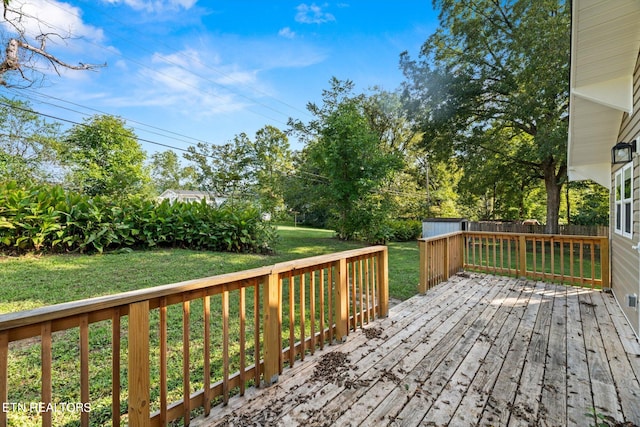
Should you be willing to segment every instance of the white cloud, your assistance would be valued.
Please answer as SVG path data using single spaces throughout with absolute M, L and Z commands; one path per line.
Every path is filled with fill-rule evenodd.
M 49 33 L 56 34 L 62 38 L 85 38 L 93 42 L 101 42 L 104 38 L 103 30 L 84 23 L 82 17 L 82 13 L 80 9 L 63 2 L 40 0 L 11 0 L 10 8 L 20 13 L 8 12 L 7 16 L 10 21 L 14 22 L 17 27 L 24 30 L 26 36 L 32 38 L 40 34 Z M 60 44 L 62 39 L 54 37 L 49 37 L 48 42 Z M 13 29 L 8 22 L 3 22 L 5 28 Z
M 197 0 L 102 0 L 107 3 L 112 4 L 124 4 L 135 10 L 142 10 L 148 12 L 162 12 L 183 9 L 188 10 L 196 4 Z
M 314 3 L 308 5 L 303 3 L 296 7 L 297 13 L 295 19 L 297 22 L 311 24 L 318 24 L 335 21 L 335 17 L 331 13 L 323 12 L 322 7 L 318 6 Z
M 149 66 L 142 68 L 136 73 L 129 76 L 131 91 L 126 95 L 111 97 L 104 102 L 113 107 L 154 107 L 169 108 L 186 116 L 204 118 L 218 114 L 239 111 L 247 107 L 247 102 L 236 93 L 234 88 L 242 89 L 257 84 L 257 70 L 242 70 L 238 65 L 221 63 L 220 57 L 215 53 L 202 52 L 194 49 L 187 49 L 169 54 L 156 53 L 151 56 Z
M 292 31 L 289 27 L 284 27 L 286 28 L 282 28 L 278 33 L 278 35 L 285 38 L 292 39 L 296 37 L 296 33 Z

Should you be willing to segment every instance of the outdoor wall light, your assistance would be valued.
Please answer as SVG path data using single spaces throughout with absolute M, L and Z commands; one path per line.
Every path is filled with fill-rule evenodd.
M 636 142 L 635 140 L 629 143 L 625 142 L 619 142 L 613 146 L 611 153 L 612 160 L 612 164 L 629 163 L 632 159 L 632 153 L 636 153 Z

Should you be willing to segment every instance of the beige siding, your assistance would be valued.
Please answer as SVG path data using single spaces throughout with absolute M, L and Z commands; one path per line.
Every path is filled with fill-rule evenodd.
M 640 335 L 640 314 L 638 309 L 628 308 L 626 302 L 626 294 L 640 294 L 640 254 L 631 246 L 640 244 L 640 160 L 636 155 L 634 159 L 633 204 L 633 238 L 629 239 L 615 233 L 613 198 L 615 188 L 614 175 L 621 165 L 615 165 L 612 169 L 612 206 L 610 219 L 612 240 L 611 250 L 612 264 L 611 268 L 612 276 L 612 289 L 616 298 L 633 327 L 637 335 Z M 625 114 L 621 125 L 618 141 L 628 142 L 636 139 L 640 146 L 640 54 L 634 72 L 634 107 L 632 116 Z

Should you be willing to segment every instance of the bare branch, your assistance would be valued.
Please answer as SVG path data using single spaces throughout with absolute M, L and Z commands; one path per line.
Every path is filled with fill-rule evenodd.
M 40 33 L 33 38 L 39 43 L 39 47 L 29 42 L 25 29 L 22 24 L 24 18 L 37 19 L 36 17 L 28 15 L 21 10 L 17 10 L 9 7 L 9 0 L 3 0 L 3 16 L 6 22 L 11 25 L 17 34 L 8 40 L 5 52 L 5 57 L 0 63 L 0 85 L 7 86 L 8 84 L 5 79 L 5 75 L 10 72 L 16 71 L 20 73 L 22 79 L 31 82 L 25 75 L 24 70 L 36 71 L 34 63 L 29 63 L 25 64 L 20 57 L 20 50 L 31 52 L 34 61 L 38 58 L 42 58 L 49 62 L 57 74 L 60 75 L 59 67 L 66 68 L 72 70 L 95 70 L 98 68 L 106 67 L 107 63 L 101 64 L 91 64 L 79 62 L 77 66 L 62 60 L 55 55 L 46 50 L 47 44 L 47 39 L 54 36 L 64 40 L 69 38 L 54 32 L 46 32 L 40 27 Z M 8 16 L 9 11 L 17 16 Z

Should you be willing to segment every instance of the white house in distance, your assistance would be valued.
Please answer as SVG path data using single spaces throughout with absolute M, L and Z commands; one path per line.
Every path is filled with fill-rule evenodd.
M 636 334 L 640 337 L 640 312 L 638 301 L 640 293 L 640 158 L 636 152 L 631 153 L 633 145 L 640 145 L 640 0 L 573 0 L 572 18 L 571 68 L 568 156 L 568 171 L 570 180 L 590 179 L 610 189 L 610 220 L 611 290 Z M 625 148 L 629 155 L 627 159 L 614 158 L 612 154 L 624 154 Z M 625 143 L 618 146 L 621 150 L 612 150 L 618 143 Z
M 205 199 L 209 205 L 220 206 L 227 199 L 223 197 L 216 197 L 205 191 L 181 190 L 167 189 L 158 198 L 159 202 L 168 199 L 171 203 L 178 202 L 200 202 Z

